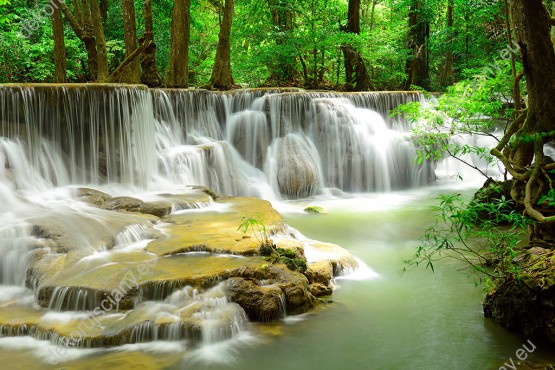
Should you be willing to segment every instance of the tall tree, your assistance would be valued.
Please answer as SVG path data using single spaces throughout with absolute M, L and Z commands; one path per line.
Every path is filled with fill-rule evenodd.
M 109 80 L 109 69 L 108 56 L 105 36 L 101 13 L 99 5 L 98 0 L 90 0 L 90 6 L 91 16 L 94 32 L 94 36 L 96 43 L 96 48 L 98 57 L 98 61 L 97 82 L 105 82 Z
M 94 25 L 92 19 L 90 6 L 85 2 L 76 2 L 73 3 L 73 11 L 71 11 L 69 7 L 63 3 L 61 3 L 61 8 L 72 29 L 85 46 L 87 53 L 87 60 L 90 80 L 96 80 L 98 76 L 98 55 L 94 31 Z
M 439 83 L 441 87 L 446 87 L 450 82 L 453 71 L 454 56 L 453 53 L 454 27 L 454 0 L 448 0 L 446 14 L 446 48 L 445 56 L 443 64 L 440 69 Z
M 406 66 L 407 82 L 405 87 L 408 89 L 412 85 L 419 86 L 428 89 L 430 88 L 429 77 L 429 64 L 427 44 L 430 34 L 430 24 L 425 9 L 425 0 L 411 0 L 408 19 L 409 23 L 408 47 L 411 53 L 407 59 Z
M 171 27 L 171 39 L 170 62 L 168 77 L 166 85 L 169 87 L 184 88 L 188 86 L 188 54 L 190 35 L 190 0 L 174 0 Z
M 209 85 L 214 88 L 224 90 L 230 89 L 234 83 L 231 68 L 231 59 L 230 40 L 234 9 L 234 4 L 233 0 L 225 0 L 225 4 L 223 10 L 223 18 L 220 24 L 220 30 L 218 40 L 218 45 L 215 58 L 215 62 L 213 66 L 212 73 Z
M 491 152 L 500 159 L 515 180 L 511 194 L 515 201 L 524 205 L 526 214 L 541 224 L 555 224 L 555 216 L 552 209 L 546 209 L 540 200 L 548 191 L 550 187 L 544 185 L 553 183 L 550 172 L 555 166 L 544 158 L 544 145 L 555 138 L 555 106 L 551 100 L 555 94 L 555 53 L 550 38 L 550 29 L 555 23 L 541 0 L 510 0 L 513 24 L 526 78 L 528 97 L 527 107 L 509 128 L 497 147 Z M 545 228 L 536 226 L 531 236 L 531 240 L 540 239 Z
M 60 0 L 53 0 L 53 12 L 51 16 L 53 34 L 54 48 L 54 64 L 55 70 L 54 81 L 57 83 L 63 83 L 67 82 L 67 66 L 66 51 L 64 35 L 64 28 L 62 20 L 62 16 L 60 6 Z
M 362 91 L 370 89 L 370 81 L 364 61 L 360 52 L 352 45 L 348 43 L 342 46 L 342 50 L 344 55 L 344 61 L 346 77 L 346 89 L 352 91 Z M 347 21 L 346 25 L 342 27 L 343 31 L 350 34 L 359 35 L 361 30 L 360 27 L 360 0 L 349 0 Z
M 135 11 L 134 0 L 123 0 L 123 18 L 124 32 L 125 54 L 127 58 L 136 50 L 137 46 L 136 20 Z M 135 57 L 122 77 L 122 81 L 135 84 L 140 83 L 140 76 L 139 59 Z
M 82 1 L 73 1 L 73 10 L 60 1 L 61 9 L 76 35 L 85 45 L 87 51 L 89 72 L 91 80 L 99 82 L 114 82 L 120 77 L 149 44 L 144 43 L 126 56 L 123 62 L 110 74 L 106 41 L 100 8 L 98 0 Z
M 101 14 L 103 21 L 106 21 L 108 14 L 108 0 L 99 0 L 100 2 L 100 8 Z
M 140 79 L 142 83 L 150 87 L 156 87 L 160 86 L 161 82 L 156 63 L 156 46 L 154 42 L 153 17 L 152 5 L 151 0 L 145 0 L 144 5 L 144 16 L 145 28 L 143 37 L 139 40 L 141 44 L 148 44 L 141 56 L 140 61 L 142 69 Z

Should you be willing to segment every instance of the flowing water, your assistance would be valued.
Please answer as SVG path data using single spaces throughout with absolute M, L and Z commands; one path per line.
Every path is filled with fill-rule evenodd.
M 11 368 L 54 368 L 46 359 L 54 357 L 63 368 L 162 368 L 320 369 L 464 369 L 497 368 L 527 340 L 507 332 L 481 316 L 482 291 L 457 270 L 460 266 L 442 261 L 434 275 L 423 269 L 400 274 L 403 259 L 409 258 L 424 230 L 432 222 L 431 207 L 437 194 L 452 191 L 461 185 L 432 186 L 438 177 L 444 182 L 456 177 L 458 170 L 452 162 L 415 164 L 416 150 L 408 135 L 409 124 L 400 117 L 390 117 L 391 109 L 409 101 L 426 101 L 417 93 L 368 93 L 358 94 L 310 93 L 294 90 L 255 90 L 221 94 L 197 90 L 153 90 L 116 86 L 0 86 L 0 317 L 9 318 L 12 303 L 47 328 L 53 324 L 70 328 L 76 321 L 89 319 L 85 311 L 99 305 L 100 298 L 87 291 L 55 288 L 46 313 L 37 314 L 41 271 L 26 271 L 37 252 L 51 264 L 59 263 L 60 250 L 44 241 L 53 238 L 60 247 L 79 245 L 65 260 L 76 265 L 72 272 L 91 271 L 106 265 L 150 260 L 144 248 L 164 228 L 147 220 L 119 215 L 75 201 L 75 186 L 90 186 L 115 195 L 132 195 L 147 199 L 159 197 L 160 192 L 185 192 L 185 185 L 203 185 L 223 194 L 255 196 L 270 200 L 292 226 L 305 236 L 341 245 L 359 259 L 361 268 L 337 281 L 332 303 L 310 314 L 288 317 L 273 325 L 250 324 L 240 306 L 227 301 L 221 285 L 202 292 L 189 287 L 156 289 L 135 305 L 132 316 L 143 320 L 118 347 L 94 348 L 94 338 L 79 342 L 80 349 L 61 348 L 64 339 L 49 332 L 36 332 L 25 326 L 0 332 L 0 359 Z M 241 265 L 242 259 L 226 255 L 215 263 L 207 254 L 199 253 L 180 257 L 190 263 Z M 116 310 L 93 322 L 89 331 L 129 318 Z M 198 202 L 174 208 L 172 212 L 200 212 L 218 208 L 210 202 Z M 185 308 L 195 309 L 190 319 L 199 324 L 201 335 L 177 323 Z M 301 211 L 307 205 L 321 205 L 328 213 L 310 216 Z M 537 355 L 546 356 L 545 345 L 538 343 Z M 200 335 L 201 343 L 190 344 Z

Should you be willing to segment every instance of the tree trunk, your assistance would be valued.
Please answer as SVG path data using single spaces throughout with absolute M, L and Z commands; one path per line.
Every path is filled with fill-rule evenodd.
M 547 160 L 544 155 L 544 144 L 555 138 L 555 107 L 552 102 L 555 91 L 555 54 L 550 36 L 550 28 L 554 23 L 542 0 L 510 0 L 513 27 L 520 50 L 528 92 L 528 104 L 527 111 L 515 120 L 492 153 L 501 160 L 514 178 L 510 196 L 519 204 L 524 205 L 525 215 L 536 221 L 528 226 L 529 247 L 555 248 L 555 208 L 552 204 L 552 183 L 555 179 L 551 172 L 555 167 L 551 160 Z M 512 261 L 518 261 L 517 272 L 512 267 L 501 282 L 497 282 L 496 287 L 489 292 L 484 303 L 484 314 L 505 326 L 522 331 L 528 336 L 545 336 L 553 342 L 553 332 L 548 329 L 552 321 L 552 312 L 549 308 L 551 300 L 551 290 L 543 282 L 544 276 L 551 277 L 550 266 L 541 264 L 532 259 L 520 258 L 528 253 L 525 249 Z M 518 155 L 512 159 L 506 156 L 512 144 Z M 550 255 L 546 254 L 546 262 Z
M 80 3 L 76 1 L 73 3 L 73 13 L 65 4 L 60 1 L 61 9 L 76 35 L 83 43 L 87 52 L 87 62 L 89 73 L 89 80 L 93 81 L 97 80 L 98 72 L 98 56 L 94 34 L 94 27 L 92 21 L 91 12 L 88 3 L 84 1 Z
M 429 76 L 429 67 L 427 46 L 430 30 L 429 22 L 424 12 L 424 4 L 423 0 L 413 0 L 410 6 L 409 15 L 409 24 L 408 47 L 412 54 L 407 60 L 406 65 L 407 82 L 405 88 L 408 89 L 412 84 L 426 89 L 430 89 Z
M 91 12 L 92 23 L 94 28 L 94 37 L 96 42 L 96 46 L 98 62 L 98 67 L 97 82 L 103 82 L 109 80 L 109 71 L 108 58 L 106 46 L 106 42 L 104 32 L 104 28 L 102 23 L 102 19 L 99 5 L 98 0 L 91 0 L 90 4 L 91 4 L 90 12 Z
M 150 46 L 147 47 L 141 55 L 140 61 L 142 69 L 141 79 L 141 83 L 145 84 L 150 87 L 160 87 L 161 81 L 156 64 L 156 46 L 154 42 L 153 20 L 152 5 L 151 0 L 145 0 L 144 5 L 144 15 L 145 29 L 143 37 L 140 39 L 140 43 L 150 43 Z
M 124 30 L 125 52 L 126 57 L 128 57 L 136 50 L 137 46 L 136 23 L 134 0 L 123 0 L 123 18 Z M 140 83 L 140 76 L 139 59 L 135 58 L 127 68 L 122 80 L 124 82 L 135 84 Z
M 541 224 L 550 224 L 545 228 L 535 225 L 530 235 L 531 242 L 544 239 L 544 231 L 551 229 L 555 221 L 555 211 L 552 206 L 544 210 L 538 203 L 541 197 L 547 193 L 554 179 L 550 172 L 555 166 L 544 159 L 544 145 L 555 138 L 555 106 L 552 102 L 555 91 L 555 53 L 550 37 L 550 29 L 554 22 L 541 0 L 510 0 L 513 26 L 520 51 L 527 86 L 528 98 L 527 111 L 511 125 L 497 147 L 491 152 L 501 160 L 514 179 L 511 195 L 516 202 L 524 205 L 526 214 Z
M 551 31 L 551 40 L 553 45 L 555 46 L 555 25 L 552 24 Z M 552 3 L 552 10 L 551 15 L 554 19 L 555 17 L 555 0 Z
M 64 29 L 59 0 L 53 0 L 53 8 L 54 10 L 51 17 L 52 21 L 54 48 L 53 52 L 54 54 L 54 63 L 55 67 L 54 80 L 57 83 L 63 83 L 67 82 L 67 66 L 66 51 L 64 35 Z
M 346 77 L 346 89 L 350 91 L 362 91 L 370 89 L 370 82 L 364 61 L 360 53 L 351 44 L 344 44 L 342 48 L 344 56 L 344 61 Z M 348 16 L 347 23 L 343 30 L 348 33 L 356 34 L 360 34 L 360 0 L 349 0 L 348 11 Z
M 108 12 L 108 0 L 100 0 L 100 10 L 103 21 L 105 22 L 107 18 Z
M 453 72 L 453 64 L 454 60 L 453 53 L 453 33 L 454 19 L 453 15 L 454 11 L 454 0 L 448 0 L 448 4 L 446 14 L 446 20 L 447 34 L 446 45 L 447 49 L 445 59 L 441 70 L 439 83 L 441 87 L 445 87 L 449 85 L 451 81 L 451 77 Z
M 168 75 L 168 79 L 166 84 L 168 87 L 185 88 L 188 86 L 188 54 L 190 35 L 190 0 L 174 0 L 171 28 L 171 38 L 170 65 Z
M 552 24 L 551 18 L 541 0 L 512 0 L 513 21 L 515 24 L 516 36 L 520 49 L 527 84 L 528 98 L 528 117 L 526 126 L 528 130 L 548 132 L 555 129 L 555 105 L 552 100 L 555 95 L 555 53 L 549 35 L 550 28 Z
M 234 5 L 233 0 L 225 0 L 225 3 L 223 11 L 223 18 L 220 24 L 220 29 L 216 54 L 210 82 L 211 87 L 222 90 L 230 90 L 234 83 L 231 70 L 230 47 L 230 39 L 233 19 Z
M 511 5 L 512 19 L 515 26 L 516 40 L 520 48 L 520 52 L 527 84 L 528 98 L 528 112 L 526 120 L 520 132 L 521 135 L 531 135 L 541 132 L 548 132 L 555 129 L 555 107 L 552 102 L 552 98 L 555 94 L 555 55 L 549 35 L 550 29 L 550 15 L 540 0 L 512 0 Z M 515 165 L 522 167 L 530 165 L 534 157 L 534 142 L 523 142 L 514 147 L 510 158 Z

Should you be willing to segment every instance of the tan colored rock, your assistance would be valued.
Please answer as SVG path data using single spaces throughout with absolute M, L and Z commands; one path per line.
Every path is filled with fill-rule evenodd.
M 235 277 L 227 280 L 226 287 L 229 297 L 233 302 L 237 302 L 245 311 L 250 319 L 254 321 L 265 322 L 270 322 L 284 317 L 285 312 L 285 307 L 283 307 L 282 298 L 284 294 L 277 285 L 261 286 L 259 281 Z
M 118 197 L 112 198 L 104 203 L 104 207 L 109 210 L 121 210 L 131 212 L 140 212 L 141 206 L 143 205 L 143 201 L 139 199 L 131 197 L 125 196 L 121 196 L 123 197 Z
M 316 297 L 320 297 L 330 295 L 333 293 L 333 289 L 331 285 L 326 285 L 319 283 L 312 283 L 314 284 L 310 284 L 309 289 L 310 293 Z
M 157 201 L 155 202 L 146 202 L 142 203 L 139 209 L 139 213 L 150 214 L 161 218 L 170 214 L 172 210 L 172 206 L 171 202 L 161 201 Z
M 333 264 L 329 261 L 322 261 L 308 264 L 307 269 L 304 274 L 308 279 L 310 283 L 317 283 L 322 284 L 328 286 L 333 278 Z
M 260 244 L 260 236 L 250 231 L 245 236 L 238 229 L 242 222 L 242 217 L 257 217 L 264 221 L 268 234 L 272 234 L 284 228 L 284 221 L 276 210 L 272 208 L 269 202 L 255 198 L 229 198 L 216 201 L 216 209 L 203 212 L 195 212 L 171 215 L 163 219 L 169 224 L 161 229 L 168 235 L 152 242 L 148 245 L 147 250 L 159 256 L 163 256 L 194 251 L 207 251 L 212 253 L 246 255 L 257 255 Z

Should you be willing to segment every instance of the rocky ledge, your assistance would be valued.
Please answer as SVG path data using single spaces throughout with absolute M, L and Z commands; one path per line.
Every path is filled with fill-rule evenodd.
M 30 253 L 27 274 L 27 286 L 34 290 L 37 305 L 22 304 L 18 299 L 0 304 L 0 336 L 29 335 L 61 344 L 82 347 L 120 345 L 159 339 L 177 340 L 184 339 L 199 340 L 218 335 L 220 340 L 230 337 L 248 320 L 266 322 L 277 320 L 289 315 L 306 312 L 322 301 L 318 298 L 332 293 L 334 276 L 346 269 L 354 269 L 357 263 L 349 253 L 336 245 L 309 240 L 297 240 L 269 202 L 254 198 L 217 197 L 204 189 L 190 188 L 183 194 L 159 194 L 143 199 L 111 196 L 93 189 L 79 189 L 75 191 L 76 198 L 87 203 L 76 212 L 59 210 L 57 214 L 33 219 L 33 231 L 40 245 Z M 245 217 L 255 217 L 263 222 L 266 235 L 254 228 L 240 231 L 239 226 Z M 206 325 L 207 316 L 211 323 Z
M 534 247 L 525 251 L 518 259 L 519 273 L 519 279 L 508 276 L 496 286 L 492 287 L 487 294 L 483 305 L 485 316 L 492 318 L 497 322 L 510 330 L 520 332 L 529 337 L 543 337 L 554 343 L 555 341 L 555 289 L 555 250 Z

